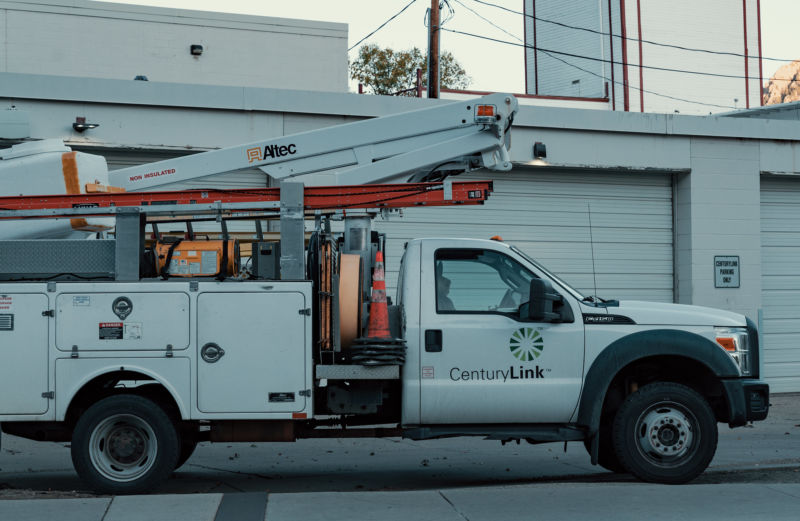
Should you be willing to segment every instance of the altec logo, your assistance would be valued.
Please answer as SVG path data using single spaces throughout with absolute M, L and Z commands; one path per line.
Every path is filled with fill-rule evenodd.
M 262 149 L 258 147 L 246 149 L 246 152 L 249 163 L 265 160 L 269 157 L 273 159 L 295 154 L 297 152 L 297 148 L 295 144 L 290 144 L 288 145 L 270 145 L 266 146 Z

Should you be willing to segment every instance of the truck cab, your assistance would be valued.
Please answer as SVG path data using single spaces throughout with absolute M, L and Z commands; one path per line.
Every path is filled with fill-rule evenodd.
M 607 300 L 581 294 L 517 248 L 496 240 L 454 239 L 421 239 L 408 242 L 400 269 L 397 300 L 404 311 L 403 332 L 410 348 L 403 372 L 402 424 L 414 436 L 422 438 L 475 433 L 498 439 L 524 438 L 531 442 L 583 440 L 594 461 L 613 470 L 627 469 L 645 480 L 682 482 L 709 463 L 716 444 L 716 421 L 735 427 L 767 416 L 769 387 L 758 379 L 758 339 L 754 324 L 740 314 L 695 306 Z

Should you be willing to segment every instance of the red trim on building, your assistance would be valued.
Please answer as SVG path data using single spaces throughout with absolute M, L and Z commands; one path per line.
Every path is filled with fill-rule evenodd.
M 533 41 L 534 51 L 534 65 L 535 87 L 535 94 L 538 95 L 538 51 L 536 33 L 536 11 L 535 6 L 536 0 L 532 0 L 532 11 L 533 35 L 534 43 Z
M 764 104 L 764 97 L 763 93 L 764 85 L 763 79 L 762 56 L 761 31 L 760 4 L 760 0 L 757 0 L 756 5 L 757 15 L 758 52 L 759 81 L 759 101 L 761 106 L 765 105 Z
M 602 98 L 588 97 L 559 96 L 551 95 L 519 94 L 512 94 L 518 98 L 536 99 L 557 100 L 578 101 L 593 102 L 608 103 L 609 99 L 607 96 Z M 440 91 L 450 93 L 483 96 L 496 93 L 491 91 L 485 91 L 463 90 L 441 88 Z
M 608 0 L 608 11 L 609 33 L 610 48 L 611 90 L 612 110 L 616 110 L 615 103 L 615 88 L 614 71 L 615 67 L 614 60 L 614 45 L 613 36 L 612 13 L 611 0 Z M 606 90 L 608 87 L 606 84 Z
M 629 92 L 628 75 L 627 52 L 627 38 L 625 14 L 625 0 L 620 0 L 621 35 L 622 51 L 623 76 L 624 98 L 624 111 L 629 111 Z
M 644 104 L 643 99 L 644 95 L 643 84 L 643 61 L 642 38 L 641 10 L 640 5 L 640 0 L 637 0 L 637 12 L 638 34 L 639 65 L 639 77 L 640 85 L 639 89 L 640 105 L 640 111 L 644 113 Z
M 746 108 L 750 109 L 749 100 L 749 58 L 747 36 L 747 31 L 746 0 L 742 0 L 743 10 L 744 41 L 744 56 L 745 66 L 744 70 L 745 80 L 745 90 Z
M 527 36 L 528 35 L 527 31 L 528 19 L 525 0 L 523 0 L 523 39 L 525 46 L 524 50 L 525 54 L 524 60 L 524 73 L 525 91 L 527 94 L 529 90 L 528 83 L 528 65 L 527 58 L 529 50 Z M 534 50 L 534 56 L 535 54 L 535 48 Z

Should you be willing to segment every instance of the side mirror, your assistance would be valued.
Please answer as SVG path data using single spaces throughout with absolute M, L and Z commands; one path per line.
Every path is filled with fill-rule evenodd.
M 530 284 L 530 297 L 527 309 L 527 318 L 534 321 L 541 322 L 549 322 L 560 321 L 561 315 L 553 310 L 554 302 L 561 302 L 561 296 L 554 291 L 552 285 L 548 281 L 538 278 L 533 278 Z

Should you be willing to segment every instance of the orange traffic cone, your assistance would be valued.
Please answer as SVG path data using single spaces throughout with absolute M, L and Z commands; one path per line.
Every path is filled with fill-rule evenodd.
M 388 309 L 387 305 L 385 281 L 385 275 L 383 255 L 382 251 L 377 251 L 375 260 L 376 264 L 373 273 L 373 284 L 371 300 L 369 308 L 369 319 L 367 337 L 374 339 L 391 339 L 391 333 L 389 327 Z

